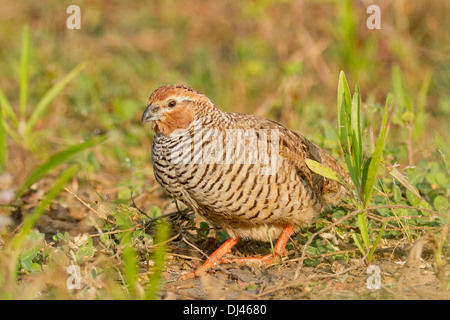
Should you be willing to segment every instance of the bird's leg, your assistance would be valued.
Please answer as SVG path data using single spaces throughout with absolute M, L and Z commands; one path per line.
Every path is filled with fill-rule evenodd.
M 230 252 L 232 247 L 236 245 L 240 241 L 240 237 L 235 239 L 231 238 L 221 245 L 206 261 L 203 265 L 194 271 L 181 275 L 178 280 L 185 280 L 194 278 L 203 274 L 209 269 L 219 264 L 224 263 L 244 263 L 252 261 L 260 261 L 264 264 L 269 265 L 274 262 L 277 258 L 282 256 L 287 243 L 294 230 L 294 226 L 289 225 L 284 228 L 274 248 L 274 252 L 267 255 L 258 257 L 241 258 L 235 259 L 222 259 L 222 256 Z
M 234 238 L 229 238 L 226 242 L 221 245 L 212 255 L 208 257 L 205 263 L 200 267 L 194 271 L 181 275 L 178 280 L 185 280 L 194 278 L 203 274 L 209 269 L 219 264 L 222 256 L 230 252 L 232 247 L 236 245 L 240 240 L 240 238 L 232 239 Z
M 283 230 L 276 244 L 274 249 L 274 253 L 271 253 L 264 256 L 232 259 L 221 259 L 219 263 L 245 263 L 253 261 L 259 261 L 267 265 L 272 264 L 277 258 L 282 256 L 287 243 L 294 230 L 294 226 L 288 224 Z

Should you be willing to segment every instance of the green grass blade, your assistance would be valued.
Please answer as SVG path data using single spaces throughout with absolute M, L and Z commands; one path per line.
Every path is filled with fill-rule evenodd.
M 351 156 L 352 152 L 351 125 L 351 111 L 352 105 L 350 92 L 347 81 L 345 75 L 343 71 L 341 71 L 339 77 L 337 102 L 338 110 L 338 123 L 339 127 L 338 131 L 340 140 L 341 147 L 343 151 L 346 163 L 351 177 L 354 183 L 357 188 L 359 185 L 359 181 L 355 167 L 356 167 Z
M 11 128 L 6 121 L 5 117 L 4 119 L 3 117 L 2 122 L 3 126 L 5 131 L 16 143 L 20 145 L 22 142 L 23 141 L 16 131 Z
M 388 110 L 391 103 L 391 97 L 389 94 L 385 105 L 384 112 L 382 122 L 379 134 L 373 154 L 372 154 L 370 162 L 368 166 L 367 175 L 365 181 L 363 181 L 363 207 L 365 208 L 368 206 L 372 192 L 375 182 L 383 151 L 386 137 Z
M 275 251 L 273 241 L 271 236 L 267 225 L 265 226 L 266 232 L 267 236 L 268 235 L 270 246 L 270 251 L 275 258 Z M 277 268 L 279 267 L 279 263 L 278 263 L 277 259 L 274 259 L 274 264 L 275 268 Z
M 82 143 L 69 147 L 63 151 L 59 152 L 52 156 L 44 163 L 35 170 L 27 179 L 24 184 L 19 190 L 16 195 L 17 199 L 21 196 L 25 190 L 56 166 L 66 161 L 73 156 L 78 153 L 99 143 L 106 139 L 105 135 L 101 137 L 97 137 Z
M 433 136 L 435 142 L 437 146 L 437 149 L 441 155 L 446 167 L 447 171 L 450 172 L 450 167 L 449 163 L 450 155 L 450 148 L 443 137 L 437 132 L 435 132 Z
M 62 79 L 49 89 L 42 98 L 37 104 L 25 125 L 25 130 L 24 134 L 26 138 L 29 136 L 37 122 L 42 116 L 50 104 L 55 98 L 64 88 L 67 84 L 75 78 L 85 67 L 87 63 L 81 63 L 70 72 Z
M 27 24 L 23 29 L 22 44 L 22 48 L 20 68 L 20 114 L 23 120 L 25 118 L 28 90 L 28 81 L 29 59 L 29 28 Z
M 355 92 L 353 96 L 352 102 L 351 113 L 351 126 L 352 130 L 351 134 L 352 140 L 352 155 L 355 173 L 356 177 L 360 178 L 361 176 L 362 156 L 363 158 L 362 141 L 361 118 L 360 114 L 361 106 L 361 101 L 359 85 L 357 84 L 355 88 Z M 358 188 L 359 186 L 359 179 L 358 180 Z
M 165 242 L 168 238 L 170 229 L 166 223 L 162 222 L 162 223 L 158 225 L 155 238 L 155 243 L 158 244 L 153 250 L 151 258 L 154 262 L 153 271 L 148 284 L 146 288 L 145 295 L 145 299 L 152 300 L 156 298 L 159 290 L 159 284 L 161 281 L 161 275 L 164 268 L 165 256 L 166 250 L 166 246 Z
M 338 116 L 339 136 L 342 148 L 343 148 L 344 155 L 351 153 L 349 148 L 350 146 L 349 135 L 347 129 L 348 129 L 347 122 L 347 106 L 351 105 L 351 100 L 350 93 L 347 81 L 345 75 L 343 71 L 341 71 L 339 77 L 337 97 Z
M 370 262 L 375 251 L 378 245 L 379 241 L 380 241 L 385 229 L 386 225 L 387 222 L 384 222 L 377 237 L 374 242 L 370 251 L 367 257 L 367 262 Z
M 135 230 L 135 226 L 132 218 L 135 213 L 134 209 L 123 204 L 120 204 L 115 211 L 115 218 L 117 223 L 124 232 L 120 239 L 120 249 L 121 253 L 120 255 L 122 262 L 122 268 L 118 271 L 121 275 L 121 279 L 130 298 L 135 299 L 138 291 L 139 260 L 137 251 L 134 243 L 133 234 Z
M 405 90 L 402 73 L 400 68 L 398 64 L 394 64 L 392 68 L 392 78 L 394 91 L 394 95 L 397 103 L 398 103 L 399 108 L 396 108 L 396 112 L 398 110 L 399 115 L 400 115 L 404 112 L 404 108 L 411 112 L 413 111 L 412 108 L 411 102 L 409 100 Z
M 4 170 L 6 165 L 7 151 L 7 143 L 6 134 L 4 126 L 4 122 L 3 109 L 2 105 L 0 103 L 0 172 L 1 174 Z
M 18 126 L 18 121 L 16 116 L 8 100 L 1 89 L 0 90 L 0 106 L 4 115 L 8 116 L 16 127 Z
M 412 135 L 413 141 L 420 137 L 423 133 L 426 127 L 427 121 L 427 113 L 425 112 L 425 108 L 429 89 L 431 81 L 431 72 L 428 70 L 425 74 L 417 99 L 417 102 L 415 110 L 414 125 Z
M 63 188 L 68 182 L 76 173 L 79 169 L 79 165 L 73 165 L 65 170 L 56 181 L 52 188 L 48 192 L 44 198 L 30 215 L 27 215 L 23 223 L 19 233 L 15 235 L 11 242 L 11 246 L 10 249 L 14 256 L 13 261 L 14 266 L 10 269 L 12 283 L 16 283 L 18 257 L 20 256 L 21 250 L 22 245 L 25 240 L 39 218 L 45 211 L 50 204 L 59 194 Z
M 359 235 L 353 232 L 351 234 L 353 239 L 355 243 L 361 252 L 363 256 L 366 252 L 364 248 L 360 238 L 358 238 Z
M 369 235 L 367 227 L 366 218 L 364 213 L 361 213 L 357 215 L 358 221 L 358 225 L 360 230 L 360 234 L 363 240 L 364 245 L 367 250 L 370 248 L 370 244 Z
M 124 273 L 125 281 L 129 293 L 132 297 L 136 297 L 136 292 L 138 281 L 138 260 L 137 253 L 134 246 L 132 238 L 133 229 L 125 233 L 121 240 L 121 246 L 122 252 L 121 257 L 124 263 Z
M 427 98 L 432 76 L 431 75 L 431 71 L 428 70 L 425 74 L 423 82 L 422 82 L 417 101 L 416 113 L 420 114 L 425 112 L 425 107 Z

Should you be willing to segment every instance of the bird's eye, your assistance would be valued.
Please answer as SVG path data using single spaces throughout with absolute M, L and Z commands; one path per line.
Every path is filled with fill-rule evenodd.
M 168 106 L 170 107 L 174 107 L 176 105 L 176 101 L 172 100 L 170 102 L 169 100 Z

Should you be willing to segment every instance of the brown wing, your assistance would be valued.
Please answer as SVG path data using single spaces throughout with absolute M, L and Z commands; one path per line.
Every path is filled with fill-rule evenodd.
M 309 183 L 312 191 L 325 203 L 332 204 L 338 202 L 345 190 L 340 183 L 325 178 L 311 171 L 306 164 L 306 159 L 311 159 L 323 164 L 343 176 L 346 181 L 352 183 L 348 173 L 339 163 L 336 159 L 307 139 L 299 134 L 285 127 L 277 122 L 256 116 L 243 114 L 232 114 L 236 117 L 240 117 L 241 128 L 266 129 L 268 130 L 275 129 L 279 130 L 279 149 L 280 155 L 287 159 L 289 163 L 296 167 L 298 175 Z M 271 135 L 268 135 L 269 140 Z

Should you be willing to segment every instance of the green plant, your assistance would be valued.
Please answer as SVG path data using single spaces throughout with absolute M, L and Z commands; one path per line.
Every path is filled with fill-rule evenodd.
M 384 108 L 378 139 L 372 152 L 364 152 L 361 122 L 361 99 L 358 84 L 352 98 L 345 76 L 342 71 L 339 78 L 338 95 L 339 138 L 347 166 L 353 185 L 349 185 L 339 174 L 315 161 L 308 159 L 307 164 L 311 170 L 329 179 L 341 182 L 349 192 L 357 214 L 357 225 L 360 233 L 351 232 L 353 239 L 362 254 L 366 257 L 367 263 L 373 259 L 373 255 L 385 231 L 389 221 L 395 220 L 400 229 L 407 239 L 412 243 L 412 233 L 416 226 L 424 223 L 424 219 L 419 215 L 413 218 L 416 214 L 421 213 L 426 218 L 432 208 L 424 198 L 418 193 L 417 185 L 424 177 L 421 172 L 411 171 L 414 175 L 409 176 L 412 181 L 395 167 L 383 162 L 383 153 L 387 132 L 387 125 L 388 111 L 392 99 L 389 94 Z M 367 214 L 371 203 L 380 207 L 380 213 L 384 212 L 381 207 L 385 206 L 393 212 L 393 216 L 385 215 L 375 239 L 371 242 L 371 234 Z M 447 200 L 437 188 L 434 196 L 426 186 L 422 191 L 430 197 L 427 201 L 433 200 L 434 207 L 438 210 L 446 209 L 449 205 Z M 425 175 L 431 185 L 442 186 L 445 190 L 447 183 L 447 176 L 436 167 L 431 172 Z M 379 172 L 381 166 L 393 179 L 392 189 L 389 189 Z M 378 180 L 383 196 L 372 196 L 376 180 Z M 402 191 L 395 181 L 399 182 L 406 191 Z M 407 203 L 403 199 L 402 192 L 406 193 Z M 424 97 L 426 90 L 423 88 L 421 96 Z M 437 226 L 445 225 L 445 219 Z M 439 265 L 443 266 L 441 260 Z M 428 83 L 429 79 L 423 82 Z M 401 101 L 407 99 L 403 97 Z
M 145 294 L 144 299 L 151 300 L 156 298 L 159 291 L 159 285 L 161 281 L 161 274 L 164 269 L 164 265 L 166 253 L 166 240 L 168 239 L 169 231 L 169 226 L 163 222 L 158 225 L 156 229 L 155 242 L 156 244 L 151 256 L 151 260 L 153 261 L 153 272 L 150 278 L 145 290 Z
M 3 105 L 5 104 L 4 100 L 5 98 L 0 89 L 0 174 L 5 169 L 7 154 L 7 138 L 4 127 Z
M 360 113 L 361 111 L 361 98 L 358 84 L 356 85 L 355 92 L 352 99 L 346 78 L 344 72 L 341 71 L 339 78 L 337 102 L 338 109 L 339 129 L 338 128 L 340 142 L 344 153 L 346 164 L 353 182 L 356 189 L 354 200 L 357 211 L 368 207 L 379 169 L 386 138 L 386 134 L 388 112 L 391 101 L 390 95 L 386 100 L 381 126 L 380 125 L 379 136 L 372 154 L 364 160 L 363 139 L 362 134 Z M 367 261 L 371 260 L 374 251 L 380 239 L 385 227 L 384 224 L 375 240 L 371 245 L 370 241 L 365 212 L 361 212 L 357 217 L 360 231 L 359 238 L 356 233 L 352 234 L 353 237 L 360 250 L 365 256 L 368 251 Z
M 24 25 L 22 39 L 22 47 L 19 77 L 20 79 L 20 103 L 18 116 L 2 90 L 0 88 L 0 109 L 1 113 L 0 118 L 0 169 L 5 165 L 7 152 L 6 147 L 6 133 L 17 143 L 28 150 L 35 148 L 33 142 L 39 132 L 34 131 L 37 122 L 42 119 L 52 102 L 56 97 L 66 86 L 71 81 L 85 68 L 86 63 L 81 63 L 60 80 L 55 83 L 37 102 L 29 116 L 27 116 L 27 108 L 29 89 L 28 91 L 29 75 L 29 64 L 30 46 L 29 27 Z M 11 124 L 5 120 L 9 119 Z
M 341 71 L 339 78 L 337 97 L 338 114 L 339 126 L 338 130 L 340 142 L 342 148 L 349 173 L 354 186 L 350 186 L 340 175 L 312 160 L 308 160 L 307 163 L 310 169 L 330 179 L 341 182 L 353 196 L 351 197 L 354 205 L 358 211 L 367 208 L 370 202 L 381 161 L 387 132 L 386 134 L 388 111 L 392 99 L 388 95 L 384 109 L 383 116 L 378 139 L 372 153 L 368 156 L 364 154 L 362 130 L 361 125 L 361 99 L 359 87 L 357 84 L 352 98 L 344 72 Z M 367 255 L 366 259 L 369 262 L 372 258 L 375 249 L 379 242 L 384 231 L 385 225 L 383 225 L 374 242 L 371 244 L 366 218 L 366 214 L 363 210 L 357 217 L 360 234 L 353 233 L 352 235 L 355 242 L 363 255 Z
M 410 94 L 407 92 L 401 69 L 398 64 L 394 64 L 392 68 L 392 83 L 396 102 L 396 106 L 394 113 L 393 122 L 407 128 L 407 136 L 404 140 L 406 144 L 408 152 L 408 161 L 410 166 L 414 165 L 414 161 L 413 157 L 415 152 L 413 146 L 424 132 L 429 117 L 425 111 L 425 107 L 427 96 L 431 81 L 431 72 L 426 70 L 415 102 L 410 98 Z

